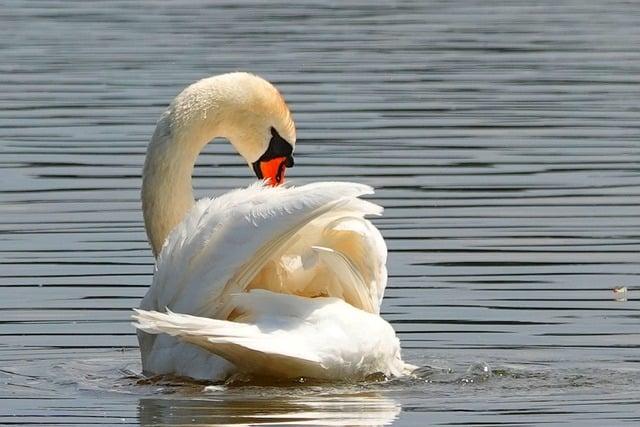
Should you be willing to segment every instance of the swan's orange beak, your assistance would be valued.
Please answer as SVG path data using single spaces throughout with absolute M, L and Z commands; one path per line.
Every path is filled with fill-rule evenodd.
M 272 159 L 259 162 L 259 167 L 260 173 L 258 177 L 266 180 L 268 185 L 275 186 L 281 185 L 285 180 L 285 173 L 288 159 L 285 157 L 277 157 Z
M 251 164 L 251 166 L 258 179 L 265 179 L 268 185 L 275 186 L 281 185 L 285 180 L 285 174 L 286 168 L 290 168 L 294 165 L 293 152 L 293 145 L 290 144 L 279 135 L 275 128 L 271 127 L 271 133 L 272 137 L 267 148 L 260 158 Z

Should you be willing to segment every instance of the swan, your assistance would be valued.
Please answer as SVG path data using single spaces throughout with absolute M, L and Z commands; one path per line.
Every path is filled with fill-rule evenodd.
M 156 261 L 152 284 L 132 318 L 137 329 L 143 369 L 146 374 L 171 374 L 203 380 L 222 381 L 237 373 L 278 378 L 313 378 L 323 380 L 361 380 L 376 372 L 392 377 L 404 375 L 411 367 L 402 361 L 399 341 L 391 325 L 380 316 L 380 306 L 387 279 L 387 249 L 381 234 L 365 216 L 381 214 L 382 208 L 359 197 L 374 192 L 370 186 L 345 182 L 321 182 L 298 186 L 284 185 L 286 168 L 292 167 L 296 132 L 291 114 L 280 92 L 266 80 L 250 73 L 236 72 L 202 79 L 183 90 L 163 113 L 148 146 L 144 167 L 141 195 L 145 229 Z M 201 149 L 215 137 L 227 138 L 259 180 L 248 187 L 231 191 L 218 197 L 194 201 L 191 179 L 194 164 Z

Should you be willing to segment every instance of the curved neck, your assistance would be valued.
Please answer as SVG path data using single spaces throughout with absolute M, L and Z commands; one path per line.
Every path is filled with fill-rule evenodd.
M 204 120 L 195 126 L 189 126 L 191 132 L 182 132 L 174 126 L 172 112 L 168 110 L 158 123 L 156 129 L 148 147 L 143 173 L 143 179 L 141 197 L 146 232 L 155 257 L 159 255 L 163 244 L 171 230 L 181 222 L 194 203 L 194 199 L 192 187 L 192 174 L 195 162 L 202 148 L 211 140 L 218 135 L 218 121 L 209 115 L 209 120 Z

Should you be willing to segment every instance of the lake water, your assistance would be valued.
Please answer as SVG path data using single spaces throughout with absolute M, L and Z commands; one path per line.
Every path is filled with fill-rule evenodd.
M 4 0 L 0 12 L 0 424 L 93 425 L 213 424 L 450 425 L 542 424 L 607 425 L 640 424 L 640 140 L 640 4 L 632 1 L 442 1 L 382 3 L 373 8 L 365 2 L 217 2 L 125 1 L 105 2 Z M 161 111 L 183 87 L 198 78 L 238 69 L 256 72 L 277 84 L 292 107 L 298 128 L 296 166 L 287 176 L 298 183 L 327 179 L 355 180 L 376 186 L 375 201 L 386 207 L 385 216 L 375 220 L 388 242 L 390 280 L 381 314 L 397 329 L 407 361 L 422 366 L 416 378 L 351 385 L 302 384 L 278 387 L 240 384 L 212 387 L 175 381 L 141 382 L 137 341 L 129 317 L 152 280 L 153 260 L 145 238 L 139 201 L 140 176 L 146 145 Z M 250 172 L 226 143 L 215 141 L 199 158 L 195 181 L 198 195 L 214 195 L 253 182 Z M 626 299 L 611 289 L 627 286 Z

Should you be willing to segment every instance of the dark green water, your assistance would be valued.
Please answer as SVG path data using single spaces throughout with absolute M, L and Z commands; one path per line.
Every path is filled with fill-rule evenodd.
M 640 89 L 640 4 L 632 1 L 482 1 L 381 3 L 374 8 L 366 2 L 222 2 L 132 1 L 5 1 L 0 8 L 0 425 L 228 424 L 411 425 L 635 425 L 640 423 Z M 297 165 L 287 176 L 297 183 L 328 179 L 356 180 L 376 186 L 375 200 L 386 208 L 385 217 L 375 220 L 388 242 L 390 279 L 382 314 L 399 332 L 408 362 L 422 366 L 418 378 L 374 384 L 212 387 L 166 381 L 139 385 L 137 340 L 128 318 L 151 282 L 153 260 L 145 239 L 138 198 L 144 151 L 157 119 L 172 97 L 195 79 L 232 70 L 251 70 L 278 84 L 292 108 L 298 126 Z M 249 171 L 226 143 L 216 141 L 200 156 L 195 181 L 199 195 L 218 194 L 253 181 Z M 627 300 L 617 302 L 612 287 L 627 286 Z

